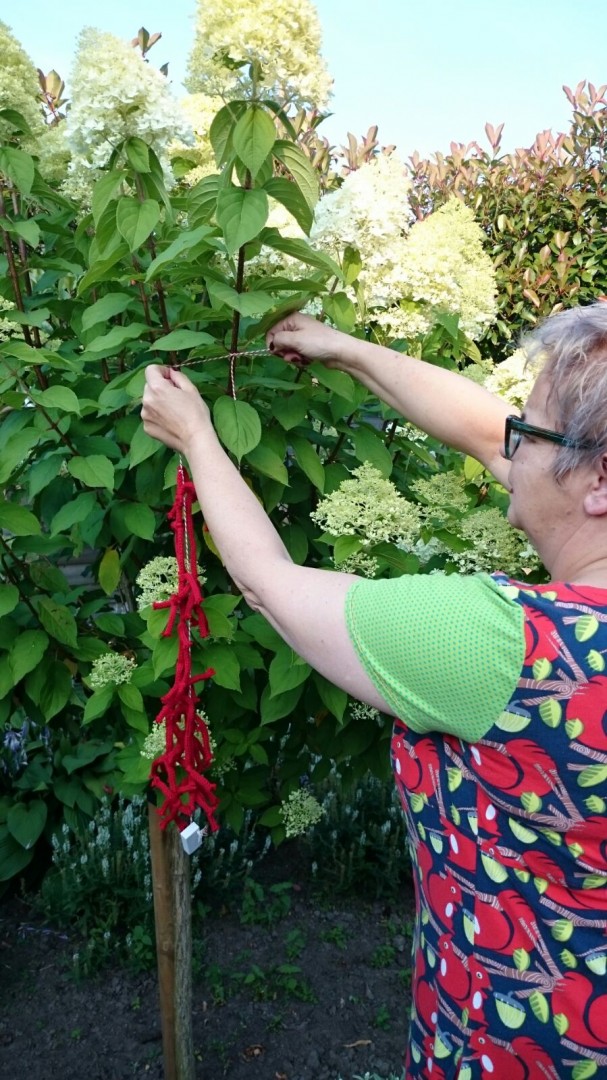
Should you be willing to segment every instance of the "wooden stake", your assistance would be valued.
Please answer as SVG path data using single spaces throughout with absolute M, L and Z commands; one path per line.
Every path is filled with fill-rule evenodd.
M 173 898 L 168 841 L 169 837 L 160 829 L 160 822 L 153 797 L 148 803 L 148 813 L 153 892 L 157 962 L 165 1080 L 179 1080 L 176 1061 L 175 1034 L 175 1004 L 174 997 L 175 975 L 175 927 L 172 910 Z
M 192 922 L 190 876 L 190 857 L 184 852 L 179 831 L 176 826 L 170 826 L 168 838 L 171 850 L 171 860 L 175 949 L 174 993 L 175 1052 L 178 1080 L 195 1080 L 196 1071 L 194 1054 L 192 1012 Z
M 171 824 L 166 831 L 161 830 L 159 817 L 154 802 L 150 800 L 148 808 L 158 972 L 165 1080 L 195 1080 L 195 1066 L 192 1018 L 192 945 L 190 875 L 190 862 L 182 847 L 179 830 Z

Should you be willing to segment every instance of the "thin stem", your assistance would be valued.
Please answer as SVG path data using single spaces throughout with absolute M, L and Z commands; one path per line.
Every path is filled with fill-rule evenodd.
M 19 277 L 19 272 L 16 264 L 11 240 L 7 231 L 0 225 L 4 238 L 4 245 L 7 258 L 9 274 L 13 288 L 16 306 L 21 313 L 25 312 Z M 33 341 L 30 328 L 24 325 L 23 330 L 24 339 L 30 347 L 40 347 L 39 334 L 36 335 L 37 341 Z M 41 389 L 46 389 L 48 384 L 44 375 L 36 365 L 35 372 L 38 383 Z M 3 193 L 0 188 L 0 219 L 8 220 Z

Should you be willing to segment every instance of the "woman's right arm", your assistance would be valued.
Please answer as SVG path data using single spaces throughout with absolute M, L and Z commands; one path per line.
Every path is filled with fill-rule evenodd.
M 296 313 L 281 320 L 267 335 L 268 345 L 287 360 L 318 360 L 346 372 L 359 380 L 374 394 L 403 415 L 408 421 L 444 443 L 477 459 L 506 487 L 510 465 L 502 457 L 505 417 L 516 410 L 477 384 L 457 373 L 342 333 L 306 316 Z

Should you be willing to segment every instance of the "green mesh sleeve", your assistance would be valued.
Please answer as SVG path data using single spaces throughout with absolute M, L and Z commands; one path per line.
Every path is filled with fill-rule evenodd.
M 469 576 L 436 574 L 405 576 L 377 581 L 361 580 L 354 584 L 346 596 L 347 629 L 362 665 L 392 711 L 417 732 L 441 731 L 472 742 L 482 738 L 508 703 L 516 687 L 525 656 L 524 611 L 488 574 Z

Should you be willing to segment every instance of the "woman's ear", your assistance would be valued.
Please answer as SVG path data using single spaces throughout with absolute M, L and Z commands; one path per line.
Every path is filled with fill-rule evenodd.
M 607 515 L 607 454 L 603 454 L 595 466 L 592 473 L 592 482 L 585 495 L 584 500 L 584 509 L 589 516 L 597 517 Z

